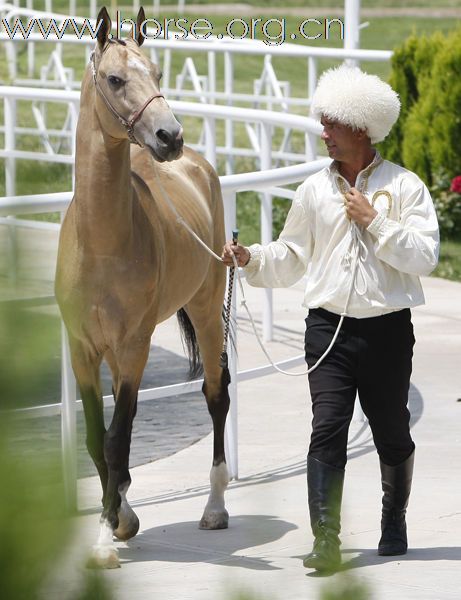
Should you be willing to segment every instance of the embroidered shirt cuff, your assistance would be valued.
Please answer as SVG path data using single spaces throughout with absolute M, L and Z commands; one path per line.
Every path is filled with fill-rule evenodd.
M 248 262 L 244 267 L 248 272 L 252 272 L 258 270 L 260 266 L 262 259 L 263 252 L 261 246 L 258 244 L 253 244 L 248 248 L 250 252 L 250 258 Z
M 372 221 L 367 228 L 367 232 L 368 231 L 376 237 L 378 237 L 381 228 L 386 219 L 386 216 L 382 213 L 378 213 Z

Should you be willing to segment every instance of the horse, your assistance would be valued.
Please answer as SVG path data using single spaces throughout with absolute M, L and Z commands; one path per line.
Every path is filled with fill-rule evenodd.
M 101 568 L 114 568 L 120 565 L 114 537 L 126 541 L 138 533 L 139 521 L 126 498 L 130 484 L 129 455 L 133 420 L 136 414 L 138 390 L 156 325 L 177 313 L 189 353 L 192 371 L 203 365 L 204 381 L 202 389 L 213 424 L 213 458 L 210 476 L 210 492 L 199 526 L 203 529 L 223 529 L 229 525 L 224 495 L 229 479 L 224 449 L 224 428 L 229 405 L 229 371 L 220 359 L 223 342 L 222 314 L 225 290 L 226 268 L 210 256 L 177 221 L 174 210 L 214 252 L 219 253 L 225 241 L 223 204 L 219 180 L 213 168 L 201 155 L 184 145 L 182 129 L 160 91 L 161 71 L 139 50 L 143 40 L 141 25 L 145 18 L 143 8 L 138 13 L 136 35 L 126 39 L 111 38 L 111 18 L 104 6 L 99 12 L 96 44 L 82 82 L 80 111 L 77 127 L 75 192 L 61 227 L 57 262 L 55 294 L 68 335 L 72 366 L 80 391 L 85 415 L 87 448 L 99 474 L 102 488 L 102 509 L 98 539 L 92 550 L 88 565 Z M 103 358 L 111 369 L 115 406 L 110 425 L 105 428 L 99 370 Z

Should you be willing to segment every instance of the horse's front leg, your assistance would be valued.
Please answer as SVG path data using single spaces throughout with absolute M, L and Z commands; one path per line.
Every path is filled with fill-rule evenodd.
M 120 567 L 118 553 L 113 540 L 114 535 L 122 539 L 128 539 L 136 535 L 139 528 L 139 521 L 136 515 L 127 502 L 126 496 L 131 480 L 128 467 L 132 424 L 136 411 L 137 389 L 135 390 L 128 384 L 123 384 L 116 396 L 116 403 L 112 421 L 104 437 L 104 455 L 108 470 L 108 479 L 103 510 L 100 520 L 100 530 L 97 542 L 93 547 L 92 553 L 89 563 L 90 567 L 111 568 Z
M 139 520 L 127 501 L 127 494 L 131 481 L 130 475 L 127 483 L 118 490 L 121 498 L 121 503 L 118 512 L 119 523 L 117 528 L 114 532 L 114 536 L 121 540 L 127 540 L 136 535 L 139 527 Z M 113 380 L 112 390 L 115 403 L 117 400 L 117 389 L 120 379 L 120 374 L 116 358 L 112 351 L 108 350 L 106 353 L 105 358 L 111 369 Z M 129 469 L 128 461 L 125 468 Z
M 99 537 L 93 550 L 89 565 L 94 567 L 107 568 L 119 567 L 118 553 L 114 543 L 113 536 L 125 540 L 135 536 L 139 528 L 139 519 L 128 503 L 126 495 L 131 482 L 129 471 L 129 460 L 132 426 L 137 406 L 137 394 L 141 377 L 147 358 L 149 345 L 146 347 L 133 368 L 134 376 L 125 376 L 127 369 L 119 370 L 118 381 L 115 387 L 116 395 L 116 401 L 112 421 L 104 437 L 104 455 L 108 470 L 108 480 L 103 511 L 101 516 Z M 126 365 L 130 366 L 131 360 L 125 360 Z
M 104 504 L 108 479 L 108 472 L 104 454 L 104 438 L 106 431 L 104 422 L 103 403 L 100 382 L 99 370 L 102 359 L 102 355 L 95 352 L 92 346 L 78 341 L 69 333 L 69 341 L 72 359 L 73 370 L 80 390 L 86 423 L 86 443 L 88 451 L 97 469 L 101 481 L 102 491 L 102 504 Z

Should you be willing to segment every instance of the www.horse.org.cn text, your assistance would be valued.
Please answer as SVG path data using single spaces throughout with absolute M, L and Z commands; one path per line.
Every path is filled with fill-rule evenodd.
M 326 39 L 344 39 L 344 22 L 339 18 L 328 19 L 307 18 L 297 23 L 294 31 L 287 31 L 287 22 L 285 18 L 234 18 L 218 29 L 209 19 L 203 17 L 192 20 L 185 18 L 166 18 L 161 19 L 147 18 L 139 25 L 140 33 L 145 39 L 167 39 L 172 38 L 180 41 L 189 39 L 206 40 L 213 36 L 218 39 L 244 40 L 248 39 L 261 41 L 267 45 L 280 45 L 287 41 Z M 1 19 L 2 29 L 10 39 L 18 38 L 27 39 L 33 31 L 40 33 L 44 39 L 54 38 L 62 39 L 65 34 L 73 34 L 80 38 L 85 34 L 95 39 L 103 21 L 93 24 L 86 18 L 80 25 L 72 16 L 61 20 L 33 18 L 24 23 L 18 18 L 11 24 L 5 18 Z M 131 18 L 122 18 L 121 11 L 116 11 L 116 38 L 131 37 L 136 39 L 138 25 Z

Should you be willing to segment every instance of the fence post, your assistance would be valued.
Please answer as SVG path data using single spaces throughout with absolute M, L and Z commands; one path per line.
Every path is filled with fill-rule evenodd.
M 358 49 L 360 46 L 360 0 L 345 0 L 345 22 L 344 45 L 344 49 Z M 359 62 L 355 59 L 346 59 L 346 63 L 351 66 L 358 66 Z
M 311 101 L 317 85 L 317 58 L 313 56 L 309 56 L 308 59 L 308 99 Z
M 231 307 L 231 324 L 232 340 L 228 344 L 229 369 L 231 380 L 229 387 L 230 405 L 229 412 L 226 420 L 225 435 L 225 453 L 230 479 L 238 479 L 238 403 L 237 380 L 237 359 L 236 355 L 237 337 L 236 319 L 237 319 L 236 301 L 238 290 L 237 282 L 234 280 L 234 290 Z M 231 239 L 232 232 L 236 227 L 236 192 L 223 192 L 225 220 L 226 239 Z
M 205 143 L 205 157 L 211 165 L 216 168 L 216 129 L 215 118 L 207 116 L 204 119 Z
M 208 75 L 207 79 L 208 85 L 208 93 L 209 91 L 208 101 L 211 105 L 216 103 L 216 99 L 215 95 L 216 91 L 216 53 L 213 51 L 209 51 L 207 56 L 208 60 Z
M 16 108 L 16 99 L 12 97 L 8 97 L 4 96 L 4 116 L 5 138 L 5 146 L 6 155 L 9 151 L 13 152 L 15 148 Z M 16 160 L 14 156 L 9 156 L 7 155 L 5 159 L 5 186 L 6 196 L 12 196 L 16 195 L 16 188 L 15 184 L 16 176 Z
M 272 195 L 264 191 L 261 195 L 261 242 L 264 246 L 272 241 Z M 267 287 L 264 291 L 263 318 L 263 337 L 264 341 L 271 341 L 273 337 L 273 290 Z M 264 171 L 271 168 L 272 140 L 272 126 L 264 123 L 261 126 L 260 146 L 261 150 L 261 170 Z
M 67 334 L 63 322 L 61 325 L 62 360 L 61 375 L 61 436 L 63 467 L 63 478 L 65 491 L 66 505 L 69 512 L 74 512 L 77 507 L 77 457 L 76 424 L 76 384 L 71 365 L 70 353 Z
M 4 143 L 5 150 L 13 152 L 15 148 L 16 107 L 16 98 L 4 97 L 4 128 L 5 132 Z M 8 227 L 8 276 L 10 284 L 14 287 L 17 285 L 18 265 L 17 230 L 13 224 Z M 14 156 L 5 156 L 5 186 L 6 196 L 14 196 L 16 193 L 16 160 Z
M 14 82 L 17 77 L 17 52 L 15 42 L 11 41 L 7 41 L 5 47 L 7 59 L 8 67 L 9 78 Z
M 233 55 L 229 52 L 224 52 L 224 91 L 227 98 L 227 105 L 232 107 L 233 81 Z M 226 157 L 226 174 L 232 174 L 234 171 L 234 158 L 231 151 L 234 146 L 234 136 L 233 121 L 228 118 L 225 121 L 225 135 Z

